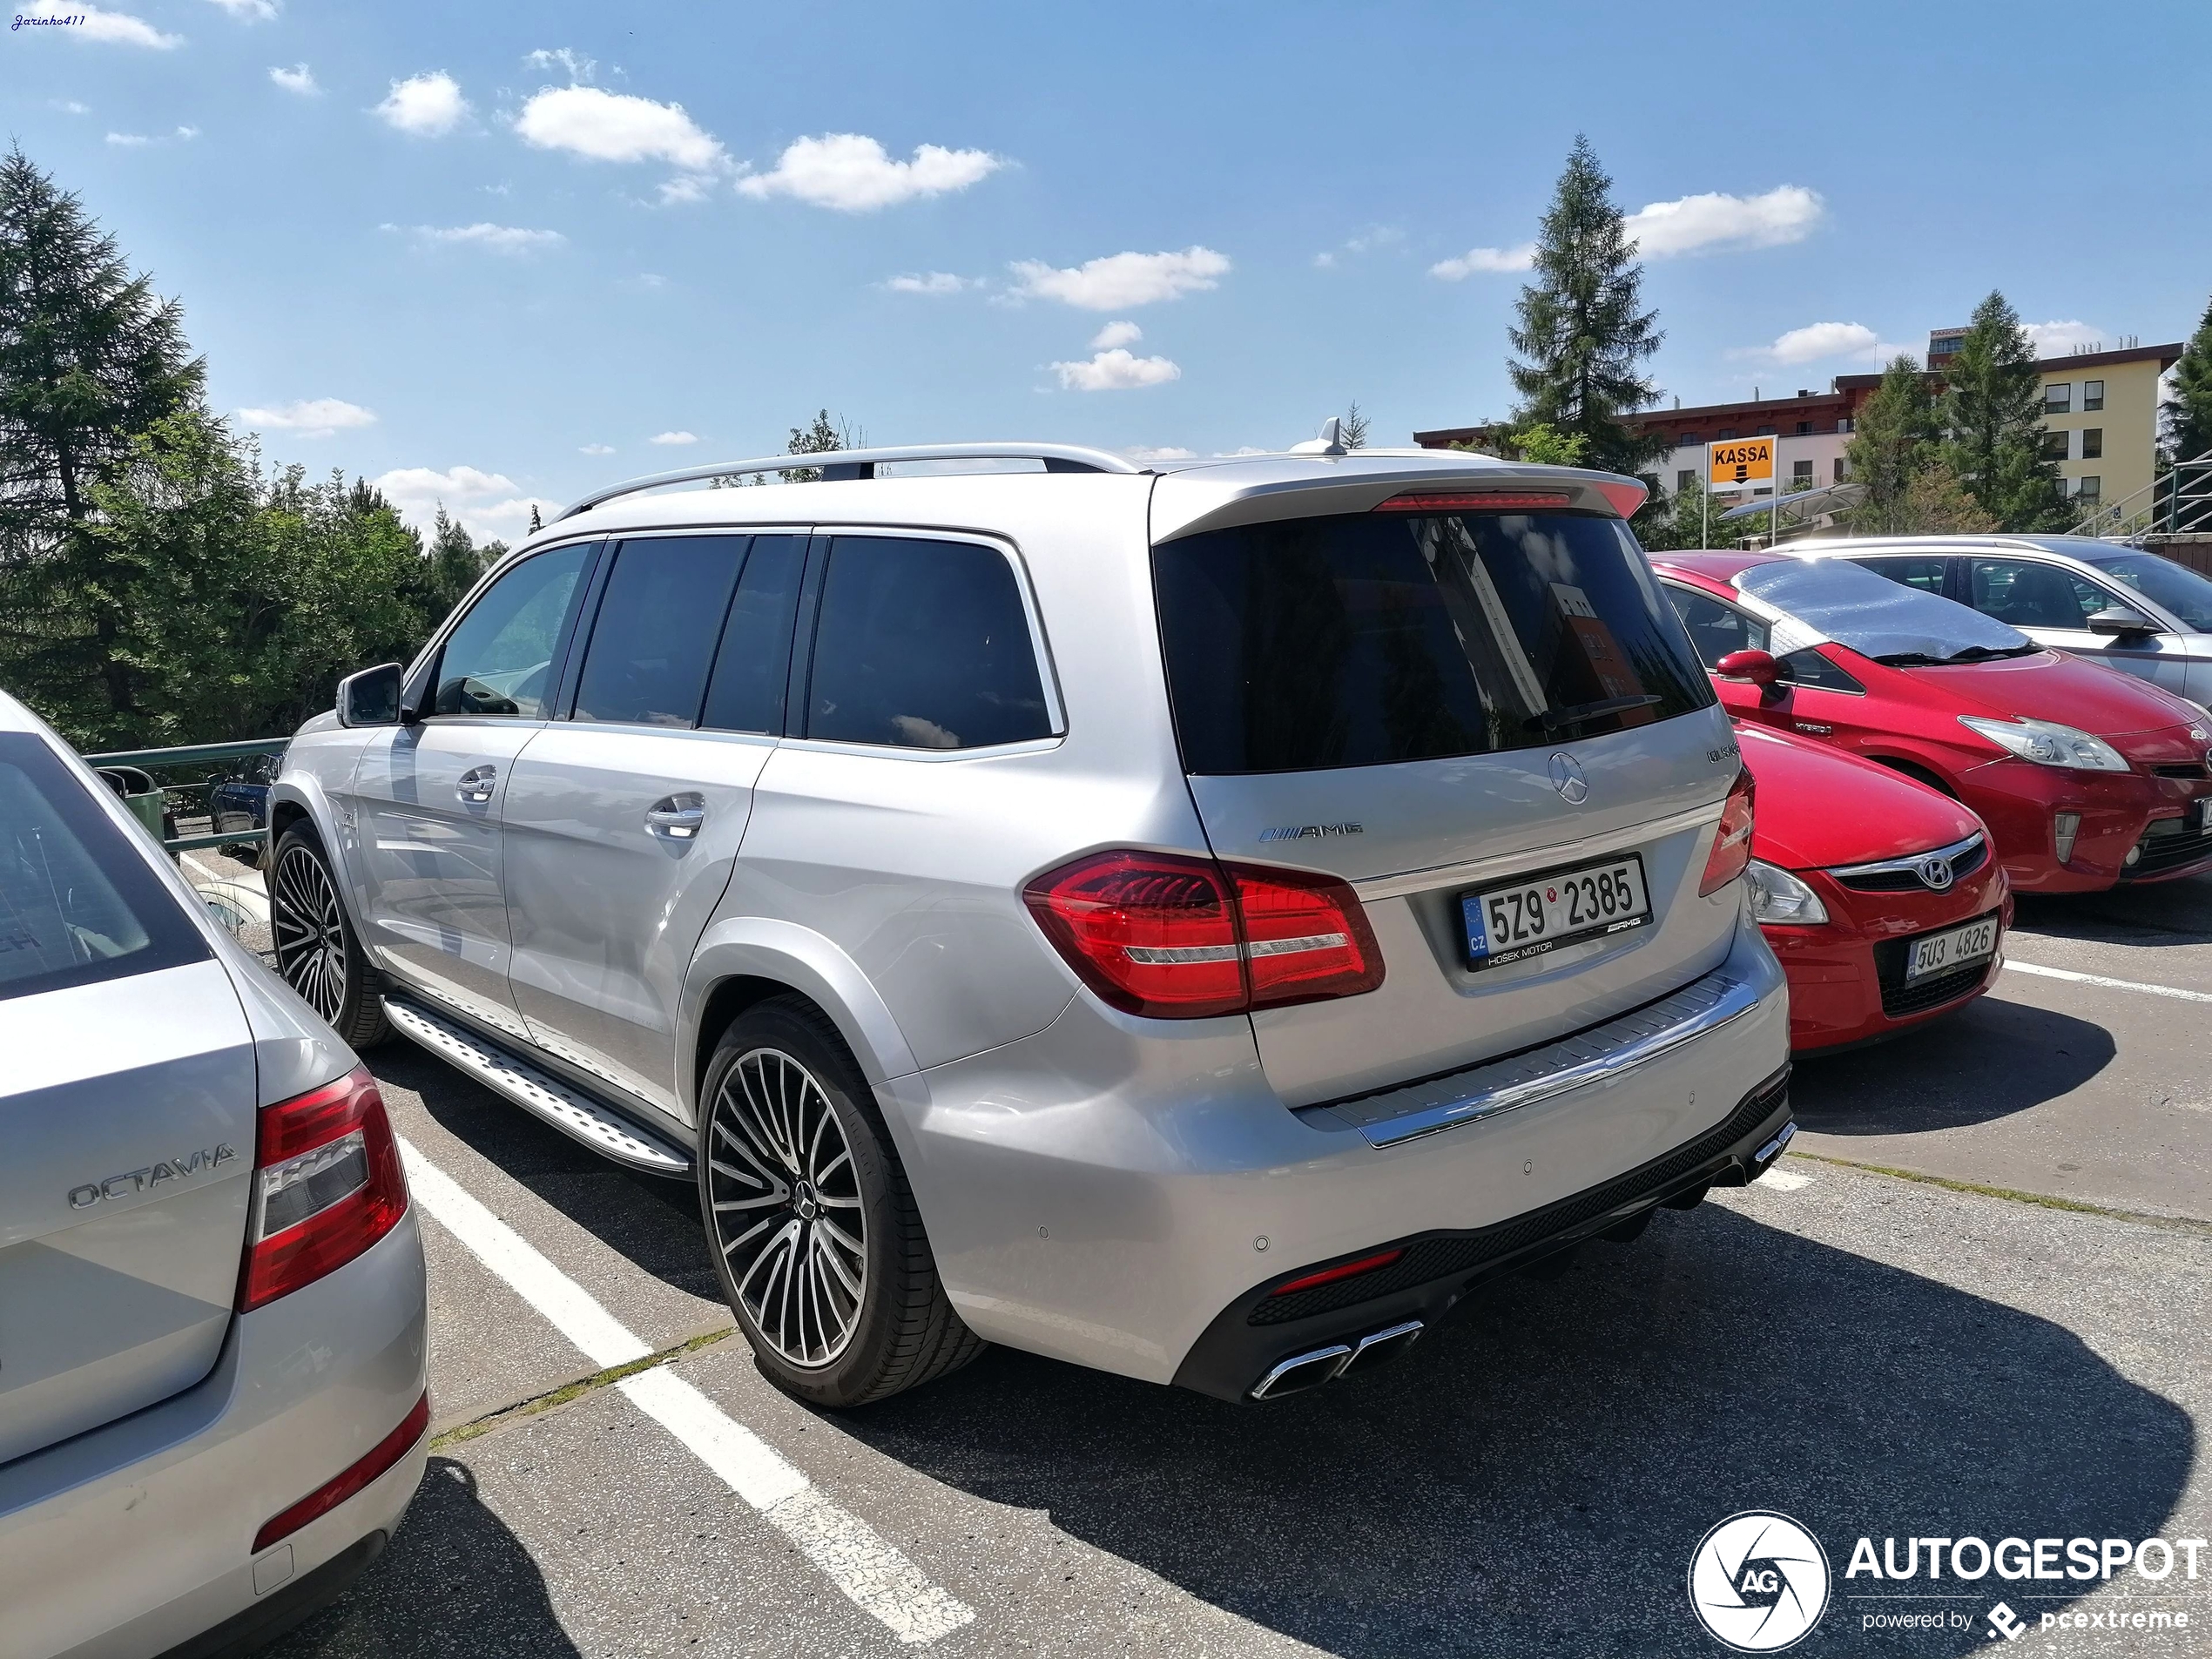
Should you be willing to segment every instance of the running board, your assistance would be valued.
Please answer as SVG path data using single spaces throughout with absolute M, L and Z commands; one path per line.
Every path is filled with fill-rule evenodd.
M 693 1167 L 690 1155 L 602 1102 L 520 1058 L 475 1033 L 410 1001 L 390 995 L 382 998 L 385 1014 L 395 1029 L 508 1100 L 617 1163 L 647 1173 L 676 1178 L 689 1177 Z

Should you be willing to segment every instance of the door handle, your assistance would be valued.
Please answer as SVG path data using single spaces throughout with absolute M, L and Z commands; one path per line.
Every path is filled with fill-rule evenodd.
M 496 786 L 496 770 L 494 765 L 485 765 L 475 767 L 463 773 L 456 783 L 455 792 L 458 799 L 466 804 L 484 804 L 490 800 Z
M 651 833 L 664 840 L 686 840 L 696 838 L 707 816 L 702 796 L 686 792 L 665 797 L 644 813 L 644 823 Z

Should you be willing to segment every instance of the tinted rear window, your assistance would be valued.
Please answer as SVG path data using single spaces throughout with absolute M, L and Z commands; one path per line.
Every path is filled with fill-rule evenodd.
M 1170 692 L 1186 768 L 1198 774 L 1307 771 L 1516 750 L 1606 733 L 1706 707 L 1713 699 L 1706 678 L 1635 542 L 1620 521 L 1594 516 L 1469 514 L 1368 514 L 1298 520 L 1214 531 L 1158 545 L 1153 556 Z
M 207 945 L 118 827 L 104 815 L 78 778 L 38 740 L 26 734 L 0 734 L 0 999 L 164 968 L 208 956 Z

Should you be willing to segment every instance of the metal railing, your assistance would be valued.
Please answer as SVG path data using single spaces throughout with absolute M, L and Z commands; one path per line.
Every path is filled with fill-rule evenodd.
M 2170 471 L 2126 496 L 2099 507 L 2072 527 L 2068 534 L 2134 543 L 2160 536 L 2212 534 L 2212 450 L 2175 464 Z
M 263 826 L 222 829 L 215 823 L 209 798 L 214 789 L 226 783 L 241 781 L 233 763 L 262 755 L 281 756 L 288 747 L 288 738 L 87 754 L 83 758 L 97 769 L 132 769 L 147 775 L 151 789 L 125 792 L 125 806 L 158 797 L 159 815 L 146 825 L 172 854 L 208 847 L 266 844 L 266 811 Z M 219 767 L 219 775 L 165 783 L 153 779 L 152 773 Z M 208 819 L 208 833 L 170 834 L 162 826 L 200 817 Z

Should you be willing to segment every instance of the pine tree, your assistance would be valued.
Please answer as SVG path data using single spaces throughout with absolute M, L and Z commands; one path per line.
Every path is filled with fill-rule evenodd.
M 1879 386 L 1857 415 L 1854 433 L 1845 453 L 1850 481 L 1865 487 L 1865 496 L 1851 511 L 1851 525 L 1857 534 L 1891 535 L 1906 532 L 1906 503 L 1913 477 L 1935 457 L 1939 435 L 1935 407 L 1926 378 L 1910 355 L 1899 354 L 1887 366 Z
M 1971 327 L 1946 370 L 1947 388 L 1941 404 L 1941 420 L 1948 433 L 1945 457 L 1966 492 L 2002 530 L 2017 532 L 2064 528 L 2069 521 L 2056 465 L 2044 456 L 2040 379 L 2031 343 L 2015 313 L 2001 294 L 1993 291 L 1973 311 Z
M 1541 423 L 1586 440 L 1587 465 L 1623 473 L 1637 473 L 1664 449 L 1662 438 L 1635 434 L 1620 417 L 1656 403 L 1659 392 L 1641 369 L 1664 337 L 1655 327 L 1656 313 L 1641 310 L 1641 270 L 1608 178 L 1586 138 L 1578 136 L 1541 226 L 1534 256 L 1535 281 L 1523 287 L 1509 339 L 1520 359 L 1508 370 L 1522 401 L 1514 418 L 1517 428 Z
M 2212 302 L 2209 302 L 2202 320 L 2173 370 L 2174 394 L 2161 408 L 2163 442 L 2169 460 L 2178 462 L 2191 460 L 2212 451 Z
M 0 677 L 55 705 L 105 707 L 98 724 L 108 728 L 141 718 L 141 668 L 123 644 L 130 624 L 124 606 L 131 571 L 117 564 L 114 542 L 94 535 L 99 489 L 147 460 L 136 445 L 171 417 L 200 412 L 205 366 L 189 354 L 177 304 L 154 296 L 147 276 L 132 275 L 112 239 L 101 233 L 75 196 L 62 191 L 16 147 L 0 163 Z
M 1371 421 L 1362 412 L 1356 400 L 1350 403 L 1345 413 L 1339 419 L 1340 440 L 1347 449 L 1358 449 L 1368 447 Z

